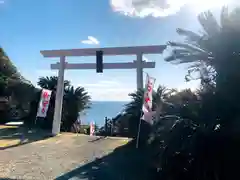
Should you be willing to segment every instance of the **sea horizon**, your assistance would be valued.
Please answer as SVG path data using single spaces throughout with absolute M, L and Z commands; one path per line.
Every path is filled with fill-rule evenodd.
M 99 101 L 93 100 L 95 101 L 91 101 L 91 103 L 90 108 L 81 113 L 80 114 L 81 123 L 84 124 L 88 124 L 93 121 L 94 122 L 98 125 L 101 126 L 103 126 L 105 121 L 105 117 L 110 118 L 110 119 L 115 117 L 121 112 L 124 110 L 124 106 L 130 101 Z

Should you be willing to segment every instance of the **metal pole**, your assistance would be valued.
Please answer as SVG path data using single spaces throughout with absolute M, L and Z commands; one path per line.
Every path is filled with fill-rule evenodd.
M 64 76 L 65 60 L 65 56 L 61 56 L 63 57 L 60 57 L 60 66 L 58 74 L 57 90 L 56 91 L 55 103 L 54 116 L 53 121 L 52 134 L 55 135 L 59 134 L 60 132 L 61 119 L 62 113 L 63 94 L 64 92 Z
M 141 123 L 142 119 L 141 121 L 142 112 L 139 120 L 139 123 L 138 130 L 136 144 L 136 148 L 140 147 L 139 146 L 139 140 L 141 127 Z
M 144 54 L 140 53 L 138 54 L 137 55 L 137 61 L 136 59 L 137 67 L 137 89 L 143 89 L 143 72 L 142 59 L 142 55 Z M 139 120 L 138 131 L 137 135 L 136 148 L 140 147 L 139 146 L 139 142 L 141 127 L 141 123 L 142 119 L 141 121 L 142 112 Z

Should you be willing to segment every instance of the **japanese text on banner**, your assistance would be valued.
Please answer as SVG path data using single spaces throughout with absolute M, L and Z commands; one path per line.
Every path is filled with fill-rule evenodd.
M 50 101 L 52 91 L 46 89 L 42 89 L 41 97 L 40 98 L 38 110 L 37 115 L 37 117 L 46 117 Z

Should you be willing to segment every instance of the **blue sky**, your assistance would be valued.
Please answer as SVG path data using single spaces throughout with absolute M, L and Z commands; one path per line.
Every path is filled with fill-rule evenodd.
M 158 45 L 164 44 L 168 41 L 177 41 L 182 39 L 175 33 L 176 28 L 180 27 L 196 31 L 200 30 L 196 15 L 200 11 L 209 7 L 216 9 L 216 5 L 203 0 L 191 4 L 186 1 L 169 0 L 169 6 L 163 6 L 164 0 L 142 0 L 141 5 L 134 3 L 140 0 L 33 0 L 5 0 L 0 2 L 0 21 L 2 25 L 0 29 L 0 44 L 17 67 L 24 76 L 35 84 L 40 76 L 46 76 L 55 75 L 58 73 L 50 70 L 50 64 L 58 62 L 58 59 L 49 59 L 41 57 L 40 50 L 60 49 L 83 48 L 146 45 Z M 65 78 L 71 81 L 74 86 L 84 86 L 89 92 L 94 100 L 128 100 L 128 93 L 136 89 L 136 75 L 135 70 L 105 70 L 103 74 L 96 74 L 94 70 L 85 71 L 79 70 L 66 71 Z M 184 76 L 186 73 L 186 66 L 177 66 L 162 61 L 167 51 L 162 55 L 146 55 L 147 60 L 156 62 L 156 68 L 144 70 L 156 78 L 156 85 L 162 84 L 172 88 L 183 88 L 188 87 L 193 88 L 197 86 L 198 82 L 184 83 Z M 104 62 L 126 62 L 135 60 L 135 56 L 112 56 L 104 58 Z M 67 58 L 67 62 L 95 62 L 95 57 L 79 57 L 77 58 Z M 221 0 L 216 1 L 212 0 L 215 4 Z M 83 41 L 88 39 L 90 35 L 90 41 Z

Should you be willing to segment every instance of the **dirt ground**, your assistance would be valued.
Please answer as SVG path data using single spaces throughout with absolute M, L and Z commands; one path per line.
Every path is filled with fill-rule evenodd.
M 23 145 L 19 145 L 19 140 L 12 138 L 11 140 L 17 141 L 18 145 L 15 146 L 13 145 L 8 148 L 4 148 L 0 152 L 0 180 L 7 179 L 11 180 L 16 179 L 21 179 L 28 180 L 32 179 L 37 180 L 49 180 L 56 179 L 73 170 L 87 164 L 111 153 L 114 149 L 123 145 L 129 141 L 125 138 L 101 138 L 82 135 L 70 134 L 66 133 L 55 137 L 32 141 L 29 143 Z M 4 141 L 5 145 L 9 143 L 6 137 L 2 137 L 0 132 L 0 143 Z M 61 178 L 64 179 L 91 179 L 89 178 L 75 178 Z M 18 138 L 20 138 L 23 136 L 19 135 Z

